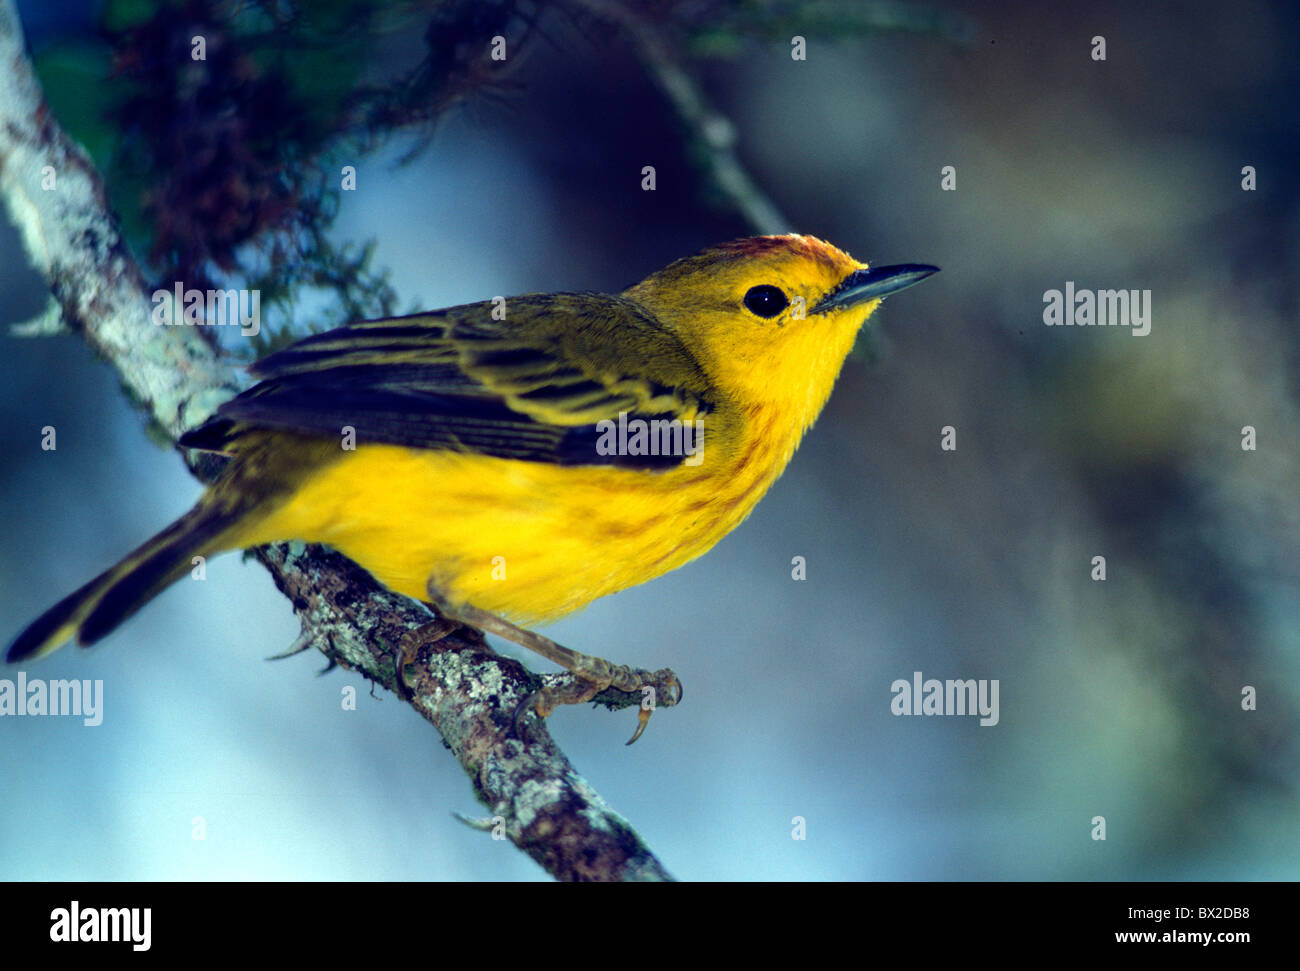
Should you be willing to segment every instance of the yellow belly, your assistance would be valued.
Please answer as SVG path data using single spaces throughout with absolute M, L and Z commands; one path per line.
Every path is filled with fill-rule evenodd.
M 715 452 L 697 467 L 682 466 L 660 473 L 608 467 L 575 467 L 382 445 L 363 445 L 310 475 L 289 500 L 237 537 L 243 547 L 289 538 L 329 544 L 359 563 L 390 589 L 423 600 L 430 580 L 451 603 L 467 603 L 523 624 L 544 623 L 578 610 L 595 599 L 656 577 L 704 553 L 747 515 L 784 465 L 789 454 L 760 461 L 750 452 L 742 462 L 729 462 Z

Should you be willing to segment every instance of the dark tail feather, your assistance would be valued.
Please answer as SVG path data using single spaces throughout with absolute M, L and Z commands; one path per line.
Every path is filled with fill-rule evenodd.
M 109 633 L 164 589 L 191 569 L 191 558 L 224 548 L 220 542 L 221 535 L 231 528 L 237 517 L 205 501 L 131 553 L 120 562 L 53 606 L 30 625 L 11 643 L 6 658 L 11 663 L 37 658 L 53 651 L 74 636 L 80 645 L 89 645 Z

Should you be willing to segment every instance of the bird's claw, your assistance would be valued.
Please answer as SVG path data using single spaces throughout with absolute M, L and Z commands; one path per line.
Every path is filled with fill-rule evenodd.
M 630 739 L 624 744 L 629 746 L 636 742 L 641 736 L 645 729 L 654 710 L 653 708 L 642 706 L 638 712 L 638 725 Z
M 665 707 L 674 706 L 682 700 L 683 692 L 680 681 L 670 669 L 663 669 L 656 672 L 642 683 L 643 698 L 638 713 L 638 725 L 633 735 L 625 744 L 629 746 L 640 738 L 657 706 L 655 701 L 662 692 L 665 699 L 663 703 Z M 650 693 L 645 695 L 647 687 Z
M 462 625 L 442 617 L 436 617 L 429 622 L 406 632 L 400 640 L 394 658 L 394 667 L 396 690 L 400 697 L 409 702 L 414 697 L 408 678 L 408 669 L 418 661 L 420 647 L 437 643 Z
M 521 735 L 525 716 L 532 709 L 540 718 L 546 718 L 560 705 L 586 703 L 611 686 L 608 678 L 592 679 L 575 676 L 566 684 L 546 685 L 526 695 L 515 708 L 512 718 L 516 733 Z M 638 712 L 638 724 L 633 736 L 624 744 L 631 745 L 641 737 L 652 715 L 658 706 L 670 707 L 679 703 L 683 694 L 680 682 L 670 668 L 652 672 L 641 671 L 622 679 L 622 683 L 613 686 L 625 693 L 643 693 Z

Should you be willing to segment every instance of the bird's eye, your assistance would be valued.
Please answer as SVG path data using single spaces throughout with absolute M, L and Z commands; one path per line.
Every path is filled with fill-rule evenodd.
M 754 314 L 763 318 L 771 318 L 777 315 L 790 304 L 784 292 L 778 287 L 773 285 L 759 285 L 749 289 L 744 298 L 744 305 Z

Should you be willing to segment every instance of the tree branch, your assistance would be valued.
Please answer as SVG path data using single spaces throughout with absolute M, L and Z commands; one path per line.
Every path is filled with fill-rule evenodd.
M 331 659 L 400 694 L 439 731 L 472 780 L 476 796 L 488 807 L 504 834 L 558 879 L 663 880 L 670 877 L 632 828 L 575 771 L 536 715 L 525 718 L 524 739 L 516 733 L 513 712 L 538 683 L 518 662 L 491 654 L 480 632 L 460 628 L 435 641 L 425 636 L 434 617 L 423 605 L 382 588 L 369 574 L 338 553 L 300 543 L 281 543 L 254 551 L 297 612 L 304 630 L 297 644 L 316 646 Z M 20 331 L 29 334 L 74 329 L 115 368 L 127 393 L 171 441 L 201 420 L 240 386 L 234 371 L 193 328 L 153 326 L 141 271 L 119 234 L 100 177 L 85 152 L 64 133 L 46 105 L 27 53 L 13 0 L 0 0 L 0 194 L 31 261 L 50 286 L 51 302 L 39 319 Z M 401 673 L 395 668 L 404 643 L 414 661 Z M 611 706 L 632 706 L 641 699 L 602 697 Z M 202 479 L 212 476 L 209 463 L 191 466 Z

